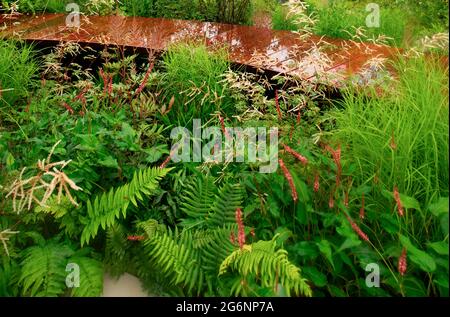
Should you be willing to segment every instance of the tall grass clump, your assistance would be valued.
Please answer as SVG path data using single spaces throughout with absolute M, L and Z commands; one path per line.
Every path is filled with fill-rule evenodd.
M 390 192 L 397 185 L 399 191 L 420 201 L 426 205 L 438 198 L 448 196 L 449 131 L 448 84 L 448 67 L 445 71 L 438 62 L 425 57 L 398 61 L 396 68 L 399 77 L 392 92 L 384 92 L 382 97 L 369 97 L 365 95 L 348 92 L 340 103 L 341 109 L 333 111 L 330 116 L 336 120 L 337 129 L 334 133 L 335 138 L 348 143 L 347 156 L 356 162 L 357 168 L 355 176 L 360 184 L 375 182 Z
M 293 16 L 288 17 L 288 10 L 285 6 L 279 5 L 278 5 L 273 9 L 272 14 L 272 21 L 273 29 L 278 30 L 282 30 L 297 31 L 298 27 L 295 23 L 295 17 Z
M 194 118 L 210 118 L 210 114 L 216 111 L 226 111 L 229 105 L 225 90 L 225 86 L 221 83 L 223 74 L 228 70 L 229 64 L 225 50 L 218 50 L 214 52 L 209 52 L 205 45 L 199 45 L 180 43 L 170 48 L 163 58 L 164 68 L 166 72 L 164 80 L 165 85 L 164 90 L 168 100 L 174 97 L 173 109 L 167 114 L 176 122 L 185 123 L 189 122 Z
M 404 38 L 408 20 L 407 14 L 398 8 L 386 8 L 380 5 L 380 23 L 379 27 L 374 27 L 368 28 L 366 25 L 366 18 L 368 14 L 365 10 L 365 5 L 361 4 L 357 6 L 349 2 L 331 2 L 328 6 L 320 7 L 311 5 L 310 9 L 315 15 L 318 21 L 315 30 L 317 34 L 346 39 L 350 39 L 354 35 L 357 28 L 362 28 L 366 29 L 366 35 L 372 37 L 376 37 L 380 35 L 384 35 L 391 38 L 390 44 L 401 46 Z
M 4 41 L 0 41 L 0 105 L 5 104 L 13 105 L 17 101 L 28 96 L 30 87 L 31 87 L 38 68 L 37 64 L 33 57 L 33 50 L 30 46 Z

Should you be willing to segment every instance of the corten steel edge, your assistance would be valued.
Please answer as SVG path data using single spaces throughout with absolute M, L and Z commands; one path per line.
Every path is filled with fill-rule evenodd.
M 393 58 L 398 50 L 394 48 L 365 43 L 363 44 L 347 41 L 314 36 L 302 40 L 296 32 L 273 30 L 261 27 L 236 25 L 218 23 L 154 18 L 111 16 L 80 16 L 80 28 L 70 28 L 66 26 L 66 14 L 44 14 L 35 16 L 29 15 L 0 15 L 0 38 L 16 38 L 26 41 L 54 45 L 60 42 L 74 41 L 85 45 L 110 45 L 161 52 L 167 49 L 170 45 L 181 41 L 202 42 L 212 50 L 222 46 L 228 49 L 230 62 L 273 73 L 287 74 L 305 80 L 312 78 L 317 71 L 311 53 L 315 47 L 325 53 L 329 62 L 324 72 L 341 74 L 340 79 L 345 79 L 358 72 L 366 62 L 375 57 Z

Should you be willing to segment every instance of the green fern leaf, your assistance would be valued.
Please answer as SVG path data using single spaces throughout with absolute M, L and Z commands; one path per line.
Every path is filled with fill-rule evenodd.
M 90 240 L 96 236 L 100 226 L 104 230 L 114 224 L 116 220 L 122 217 L 126 218 L 126 212 L 130 202 L 137 205 L 137 201 L 143 201 L 142 193 L 147 196 L 151 194 L 157 189 L 159 180 L 168 173 L 170 169 L 150 168 L 136 172 L 131 182 L 124 185 L 116 189 L 112 189 L 108 192 L 96 197 L 93 203 L 90 201 L 87 202 L 87 213 L 88 217 L 81 236 L 81 245 L 88 244 Z
M 103 266 L 101 262 L 94 259 L 87 257 L 79 256 L 75 256 L 70 258 L 69 263 L 73 263 L 78 265 L 79 269 L 79 286 L 72 288 L 72 293 L 70 294 L 74 297 L 97 297 L 101 295 L 103 291 Z
M 21 263 L 22 269 L 22 273 L 18 282 L 23 285 L 22 290 L 23 295 L 28 296 L 56 296 L 60 295 L 64 292 L 66 287 L 65 282 L 66 274 L 65 269 L 67 262 L 67 258 L 74 253 L 68 246 L 51 241 L 49 241 L 44 244 L 30 247 L 23 251 L 23 259 Z
M 260 281 L 263 287 L 272 287 L 277 288 L 280 282 L 288 296 L 292 293 L 308 296 L 312 295 L 311 290 L 305 279 L 301 277 L 301 272 L 299 268 L 294 265 L 288 260 L 287 253 L 284 249 L 280 249 L 276 250 L 276 235 L 272 241 L 259 241 L 251 245 L 245 245 L 243 249 L 236 250 L 225 259 L 220 266 L 219 275 L 223 275 L 230 269 L 238 272 L 244 279 L 250 276 L 257 277 Z

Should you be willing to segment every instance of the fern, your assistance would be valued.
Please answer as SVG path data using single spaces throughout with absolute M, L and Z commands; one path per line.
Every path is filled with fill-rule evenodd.
M 105 229 L 111 226 L 118 219 L 123 215 L 124 219 L 130 202 L 137 207 L 137 202 L 143 200 L 143 195 L 150 196 L 157 188 L 159 180 L 168 173 L 170 169 L 150 168 L 136 172 L 131 182 L 96 197 L 93 203 L 89 200 L 87 203 L 87 218 L 85 221 L 85 226 L 81 236 L 81 245 L 88 244 L 90 240 L 96 236 L 100 226 Z
M 71 256 L 74 252 L 66 245 L 60 244 L 52 240 L 41 244 L 27 248 L 23 253 L 23 261 L 21 262 L 22 272 L 19 283 L 23 284 L 22 291 L 23 295 L 38 296 L 57 296 L 62 294 L 65 289 L 65 282 L 66 274 L 65 269 L 67 261 L 67 257 Z
M 107 269 L 112 276 L 118 277 L 126 272 L 127 268 L 130 264 L 128 256 L 128 253 L 130 249 L 130 245 L 127 239 L 127 233 L 125 227 L 119 223 L 116 223 L 109 227 L 106 231 L 105 260 L 105 265 Z
M 243 249 L 236 250 L 224 260 L 220 267 L 219 275 L 226 273 L 229 269 L 238 271 L 240 275 L 244 277 L 253 276 L 257 277 L 260 281 L 263 287 L 272 287 L 276 288 L 280 282 L 289 297 L 292 292 L 310 297 L 312 294 L 311 290 L 305 279 L 301 277 L 299 268 L 294 265 L 288 260 L 287 253 L 284 249 L 280 249 L 276 250 L 276 236 L 270 241 L 259 241 L 251 245 L 245 245 Z M 237 286 L 237 293 L 240 286 Z
M 240 184 L 226 184 L 222 187 L 218 189 L 209 177 L 199 178 L 195 183 L 188 184 L 183 193 L 183 199 L 181 203 L 181 210 L 190 217 L 182 220 L 182 226 L 191 228 L 199 225 L 205 227 L 221 227 L 225 225 L 234 223 L 236 209 L 242 207 L 243 195 L 243 190 Z
M 154 260 L 156 265 L 166 277 L 170 278 L 172 285 L 182 284 L 189 292 L 193 291 L 199 295 L 205 278 L 205 274 L 200 264 L 200 253 L 192 247 L 192 234 L 188 231 L 184 231 L 179 235 L 178 230 L 173 231 L 169 230 L 166 234 L 160 234 L 156 233 L 153 237 L 145 242 L 145 247 L 150 258 Z
M 38 233 L 26 233 L 37 242 L 37 245 L 29 247 L 22 252 L 22 260 L 21 264 L 22 268 L 19 283 L 22 287 L 22 294 L 26 296 L 59 296 L 69 294 L 66 283 L 66 278 L 70 272 L 66 271 L 67 263 L 73 263 L 79 266 L 79 286 L 72 288 L 70 292 L 72 296 L 100 296 L 103 286 L 103 270 L 102 263 L 89 257 L 88 254 L 93 253 L 91 249 L 74 250 L 68 245 L 60 242 L 56 239 L 45 241 Z
M 71 295 L 75 297 L 96 297 L 101 295 L 103 290 L 103 266 L 101 262 L 91 258 L 83 256 L 74 256 L 70 258 L 69 263 L 74 263 L 78 265 L 79 269 L 79 286 L 72 288 Z

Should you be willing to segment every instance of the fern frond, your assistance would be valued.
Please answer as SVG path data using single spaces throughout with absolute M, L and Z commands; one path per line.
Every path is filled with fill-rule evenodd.
M 213 276 L 217 276 L 221 264 L 229 254 L 233 252 L 236 248 L 230 241 L 230 235 L 232 231 L 235 231 L 235 225 L 231 226 L 222 228 L 213 229 L 206 230 L 207 237 L 202 241 L 195 241 L 194 239 L 194 244 L 201 245 L 201 251 L 204 270 L 210 272 Z M 202 233 L 197 233 L 200 235 Z
M 164 234 L 157 233 L 151 238 L 147 240 L 144 245 L 146 252 L 165 276 L 171 279 L 171 284 L 176 285 L 180 284 L 187 288 L 188 292 L 193 292 L 200 294 L 205 279 L 205 275 L 200 263 L 199 252 L 193 248 L 192 241 L 192 236 L 189 231 L 184 231 L 179 235 L 177 228 L 174 232 L 170 230 Z
M 149 220 L 138 222 L 136 225 L 137 228 L 144 231 L 148 238 L 152 238 L 156 233 L 164 233 L 165 231 L 165 226 L 159 223 L 157 220 L 153 219 L 147 219 Z
M 189 220 L 184 219 L 181 225 L 188 226 L 204 222 L 211 212 L 211 208 L 214 202 L 215 196 L 217 189 L 213 181 L 210 177 L 200 177 L 194 179 L 194 181 L 188 183 L 183 191 L 181 205 L 180 203 L 180 208 L 185 214 L 189 216 Z
M 96 197 L 92 203 L 89 199 L 87 203 L 87 221 L 81 236 L 81 245 L 89 244 L 89 241 L 97 235 L 99 228 L 105 229 L 109 227 L 118 219 L 122 216 L 126 218 L 126 212 L 130 202 L 137 207 L 137 202 L 143 200 L 143 195 L 150 196 L 157 188 L 159 180 L 171 170 L 169 169 L 149 168 L 135 172 L 133 179 L 128 183 L 115 189 L 112 189 L 108 192 Z
M 226 273 L 229 269 L 237 271 L 242 276 L 246 278 L 253 275 L 259 279 L 263 287 L 272 287 L 276 288 L 279 282 L 285 290 L 287 295 L 290 296 L 291 292 L 306 296 L 312 296 L 311 290 L 305 279 L 301 277 L 301 272 L 299 268 L 294 265 L 288 260 L 287 253 L 284 249 L 280 249 L 276 250 L 276 237 L 270 241 L 259 241 L 251 245 L 245 245 L 243 249 L 239 249 L 235 251 L 224 260 L 220 267 L 219 275 Z
M 242 207 L 243 197 L 243 187 L 239 184 L 229 184 L 227 183 L 220 189 L 218 194 L 215 199 L 214 205 L 212 207 L 212 215 L 209 222 L 211 226 L 217 227 L 221 227 L 228 224 L 235 224 L 235 215 L 236 209 Z
M 78 265 L 79 269 L 79 286 L 72 288 L 71 296 L 75 297 L 97 297 L 101 295 L 103 291 L 103 266 L 101 262 L 91 258 L 83 256 L 74 256 L 69 259 L 69 263 L 73 263 Z
M 116 223 L 109 227 L 106 231 L 105 258 L 105 264 L 109 272 L 114 276 L 119 276 L 123 274 L 126 270 L 129 264 L 127 253 L 130 248 L 130 246 L 127 240 L 127 234 L 126 230 L 122 224 Z
M 19 282 L 23 285 L 22 290 L 23 295 L 28 296 L 56 296 L 60 295 L 64 292 L 66 287 L 65 282 L 66 274 L 65 269 L 67 261 L 67 257 L 71 256 L 74 252 L 66 245 L 57 243 L 53 241 L 46 242 L 48 243 L 30 247 L 23 251 L 23 259 L 21 263 L 22 269 L 22 273 Z
M 243 197 L 243 187 L 239 184 L 226 184 L 220 188 L 216 186 L 210 177 L 204 177 L 199 179 L 194 183 L 190 183 L 185 189 L 183 193 L 183 199 L 181 203 L 181 210 L 190 217 L 183 220 L 181 224 L 187 228 L 192 228 L 198 225 L 209 228 L 222 227 L 227 224 L 231 224 L 235 222 L 235 213 L 236 209 L 242 207 Z

